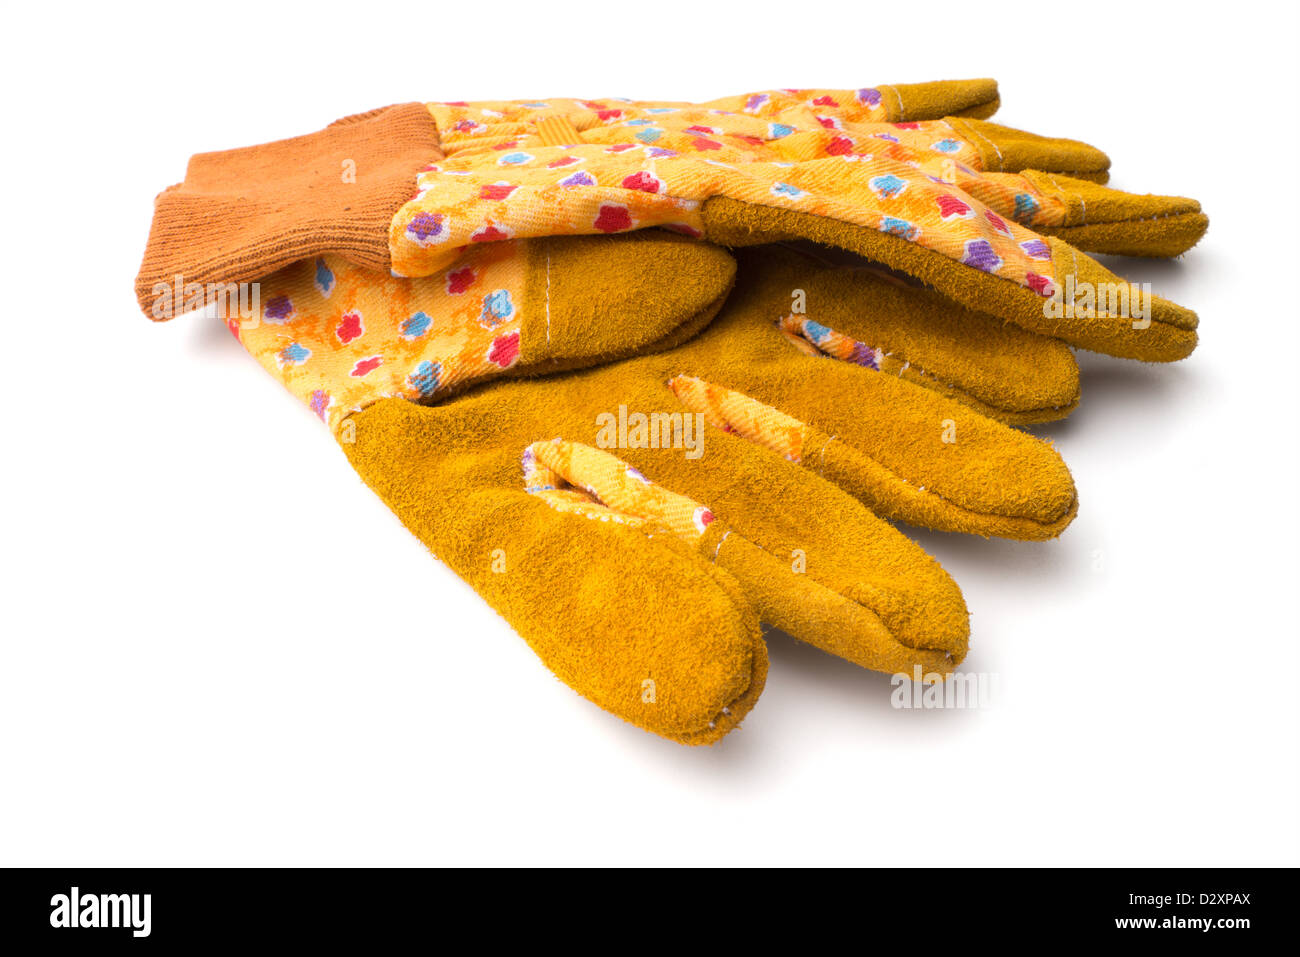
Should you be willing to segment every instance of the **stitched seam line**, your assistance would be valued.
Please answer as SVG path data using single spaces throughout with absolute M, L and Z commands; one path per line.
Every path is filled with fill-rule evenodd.
M 898 115 L 898 120 L 895 122 L 902 122 L 905 118 L 905 111 L 903 102 L 901 96 L 893 85 L 886 85 L 883 89 L 888 89 L 895 97 L 897 103 Z
M 997 155 L 999 172 L 1004 171 L 1005 165 L 1005 161 L 1002 153 L 995 143 L 985 135 L 967 125 L 965 128 L 969 134 L 981 140 L 989 145 Z
M 716 564 L 722 545 L 731 534 L 731 530 L 727 530 L 719 540 L 715 548 L 712 558 L 712 562 Z
M 546 341 L 548 348 L 548 354 L 551 341 L 551 260 L 548 252 L 546 259 L 546 276 L 545 299 Z
M 1202 214 L 1195 211 L 1184 211 L 1155 215 L 1136 219 L 1130 218 L 1102 221 L 1095 223 L 1080 223 L 1072 225 L 1038 227 L 1045 230 L 1052 229 L 1066 229 L 1077 228 L 1084 225 L 1112 225 L 1159 221 L 1165 219 L 1177 218 Z
M 935 491 L 933 488 L 916 485 L 902 478 L 888 466 L 854 446 L 849 444 L 848 448 L 859 456 L 875 464 L 895 482 L 918 494 L 931 496 L 963 514 L 985 519 L 990 518 L 1003 519 L 1029 523 L 1041 527 L 1052 527 L 1061 520 L 1046 521 L 1028 516 L 1009 514 L 994 511 L 984 512 L 968 506 L 960 504 Z M 822 451 L 830 444 L 828 440 Z
M 1079 204 L 1080 214 L 1080 221 L 1078 225 L 1086 225 L 1086 201 L 1080 195 L 1077 199 Z M 1066 191 L 1061 187 L 1054 174 L 1046 174 L 1053 185 L 1063 197 L 1067 195 Z

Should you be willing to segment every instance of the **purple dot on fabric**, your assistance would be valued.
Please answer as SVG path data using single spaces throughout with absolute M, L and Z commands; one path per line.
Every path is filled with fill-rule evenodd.
M 413 216 L 407 227 L 407 232 L 420 241 L 426 241 L 431 237 L 439 235 L 443 229 L 443 217 L 439 214 L 421 212 Z
M 876 350 L 858 341 L 854 346 L 852 361 L 858 365 L 879 371 L 879 367 Z
M 1002 265 L 1002 261 L 994 251 L 990 243 L 986 240 L 973 240 L 967 243 L 964 257 L 962 261 L 967 264 L 986 272 L 992 272 Z
M 292 314 L 293 310 L 292 302 L 287 296 L 277 295 L 268 300 L 264 310 L 264 317 L 270 321 L 276 321 L 283 320 Z

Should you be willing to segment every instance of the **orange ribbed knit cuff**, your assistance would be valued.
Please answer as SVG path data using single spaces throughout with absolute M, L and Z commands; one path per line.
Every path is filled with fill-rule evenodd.
M 237 150 L 198 154 L 190 159 L 185 180 L 158 195 L 146 251 L 136 282 L 137 299 L 144 313 L 154 319 L 151 308 L 156 283 L 171 287 L 179 275 L 184 283 L 235 283 L 253 281 L 300 259 L 331 251 L 364 268 L 389 270 L 388 232 L 392 216 L 414 194 L 417 171 L 442 158 L 436 126 L 423 103 L 406 103 L 347 117 L 316 133 Z

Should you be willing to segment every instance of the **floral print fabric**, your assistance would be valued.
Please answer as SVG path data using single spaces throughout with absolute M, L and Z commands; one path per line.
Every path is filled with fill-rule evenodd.
M 336 432 L 346 415 L 380 398 L 397 396 L 416 401 L 432 401 L 451 386 L 497 375 L 519 360 L 526 264 L 514 243 L 504 242 L 469 249 L 448 270 L 417 280 L 403 280 L 363 270 L 333 256 L 301 261 L 260 282 L 260 317 L 253 323 L 228 322 L 231 330 L 266 368 L 315 411 Z
M 1036 190 L 1023 176 L 980 173 L 978 150 L 945 122 L 883 124 L 879 91 L 786 91 L 752 94 L 700 105 L 568 100 L 428 104 L 441 135 L 445 157 L 418 174 L 415 195 L 394 217 L 389 236 L 394 273 L 418 277 L 445 267 L 465 246 L 541 235 L 614 233 L 655 226 L 703 236 L 702 203 L 714 196 L 817 215 L 895 235 L 963 263 L 1049 295 L 1054 275 L 1048 243 L 1021 224 L 1053 223 L 1065 215 L 1063 203 Z M 570 131 L 575 142 L 556 143 L 557 131 Z

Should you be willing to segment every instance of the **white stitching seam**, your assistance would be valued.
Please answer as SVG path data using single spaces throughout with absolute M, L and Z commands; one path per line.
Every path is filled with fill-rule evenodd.
M 1014 409 L 995 405 L 991 402 L 987 402 L 968 392 L 964 389 L 917 365 L 916 374 L 923 379 L 929 380 L 947 393 L 956 393 L 974 401 L 976 410 L 988 415 L 998 412 L 1028 414 L 1035 414 L 1048 408 L 1059 409 L 1058 405 L 1037 407 L 1032 409 Z M 897 377 L 903 380 L 908 371 L 914 367 L 911 361 L 893 352 L 885 352 L 881 351 L 885 358 L 896 358 L 902 363 L 897 372 Z M 819 349 L 817 355 L 832 361 L 842 361 L 824 352 Z M 801 337 L 804 342 L 811 342 L 805 337 Z
M 824 457 L 826 449 L 830 444 L 838 439 L 838 435 L 830 435 L 827 440 L 819 450 L 818 455 L 819 462 L 818 471 L 819 476 L 824 477 L 825 459 Z
M 963 129 L 965 129 L 969 135 L 976 137 L 989 145 L 993 149 L 997 156 L 998 160 L 998 172 L 1004 171 L 1005 167 L 1005 160 L 1001 152 L 996 143 L 980 132 L 971 128 L 968 124 L 963 124 Z
M 712 560 L 715 565 L 717 562 L 718 555 L 723 544 L 730 535 L 732 531 L 728 530 L 723 535 L 716 545 Z
M 1181 212 L 1169 213 L 1135 219 L 1129 218 L 1119 220 L 1103 221 L 1099 224 L 1129 224 L 1147 222 L 1153 222 L 1165 219 L 1178 218 L 1200 214 L 1195 210 L 1186 210 Z M 1049 226 L 1037 227 L 1045 230 L 1056 229 L 1071 229 L 1083 224 L 1075 224 L 1073 225 Z
M 1082 225 L 1086 224 L 1086 201 L 1081 196 L 1077 196 L 1080 210 L 1080 222 L 1076 225 Z M 1057 190 L 1058 190 L 1062 197 L 1068 195 L 1065 189 L 1061 187 L 1054 174 L 1045 174 Z
M 894 95 L 898 105 L 898 122 L 904 121 L 905 117 L 905 110 L 901 96 L 893 85 L 886 85 L 881 89 L 887 89 Z

